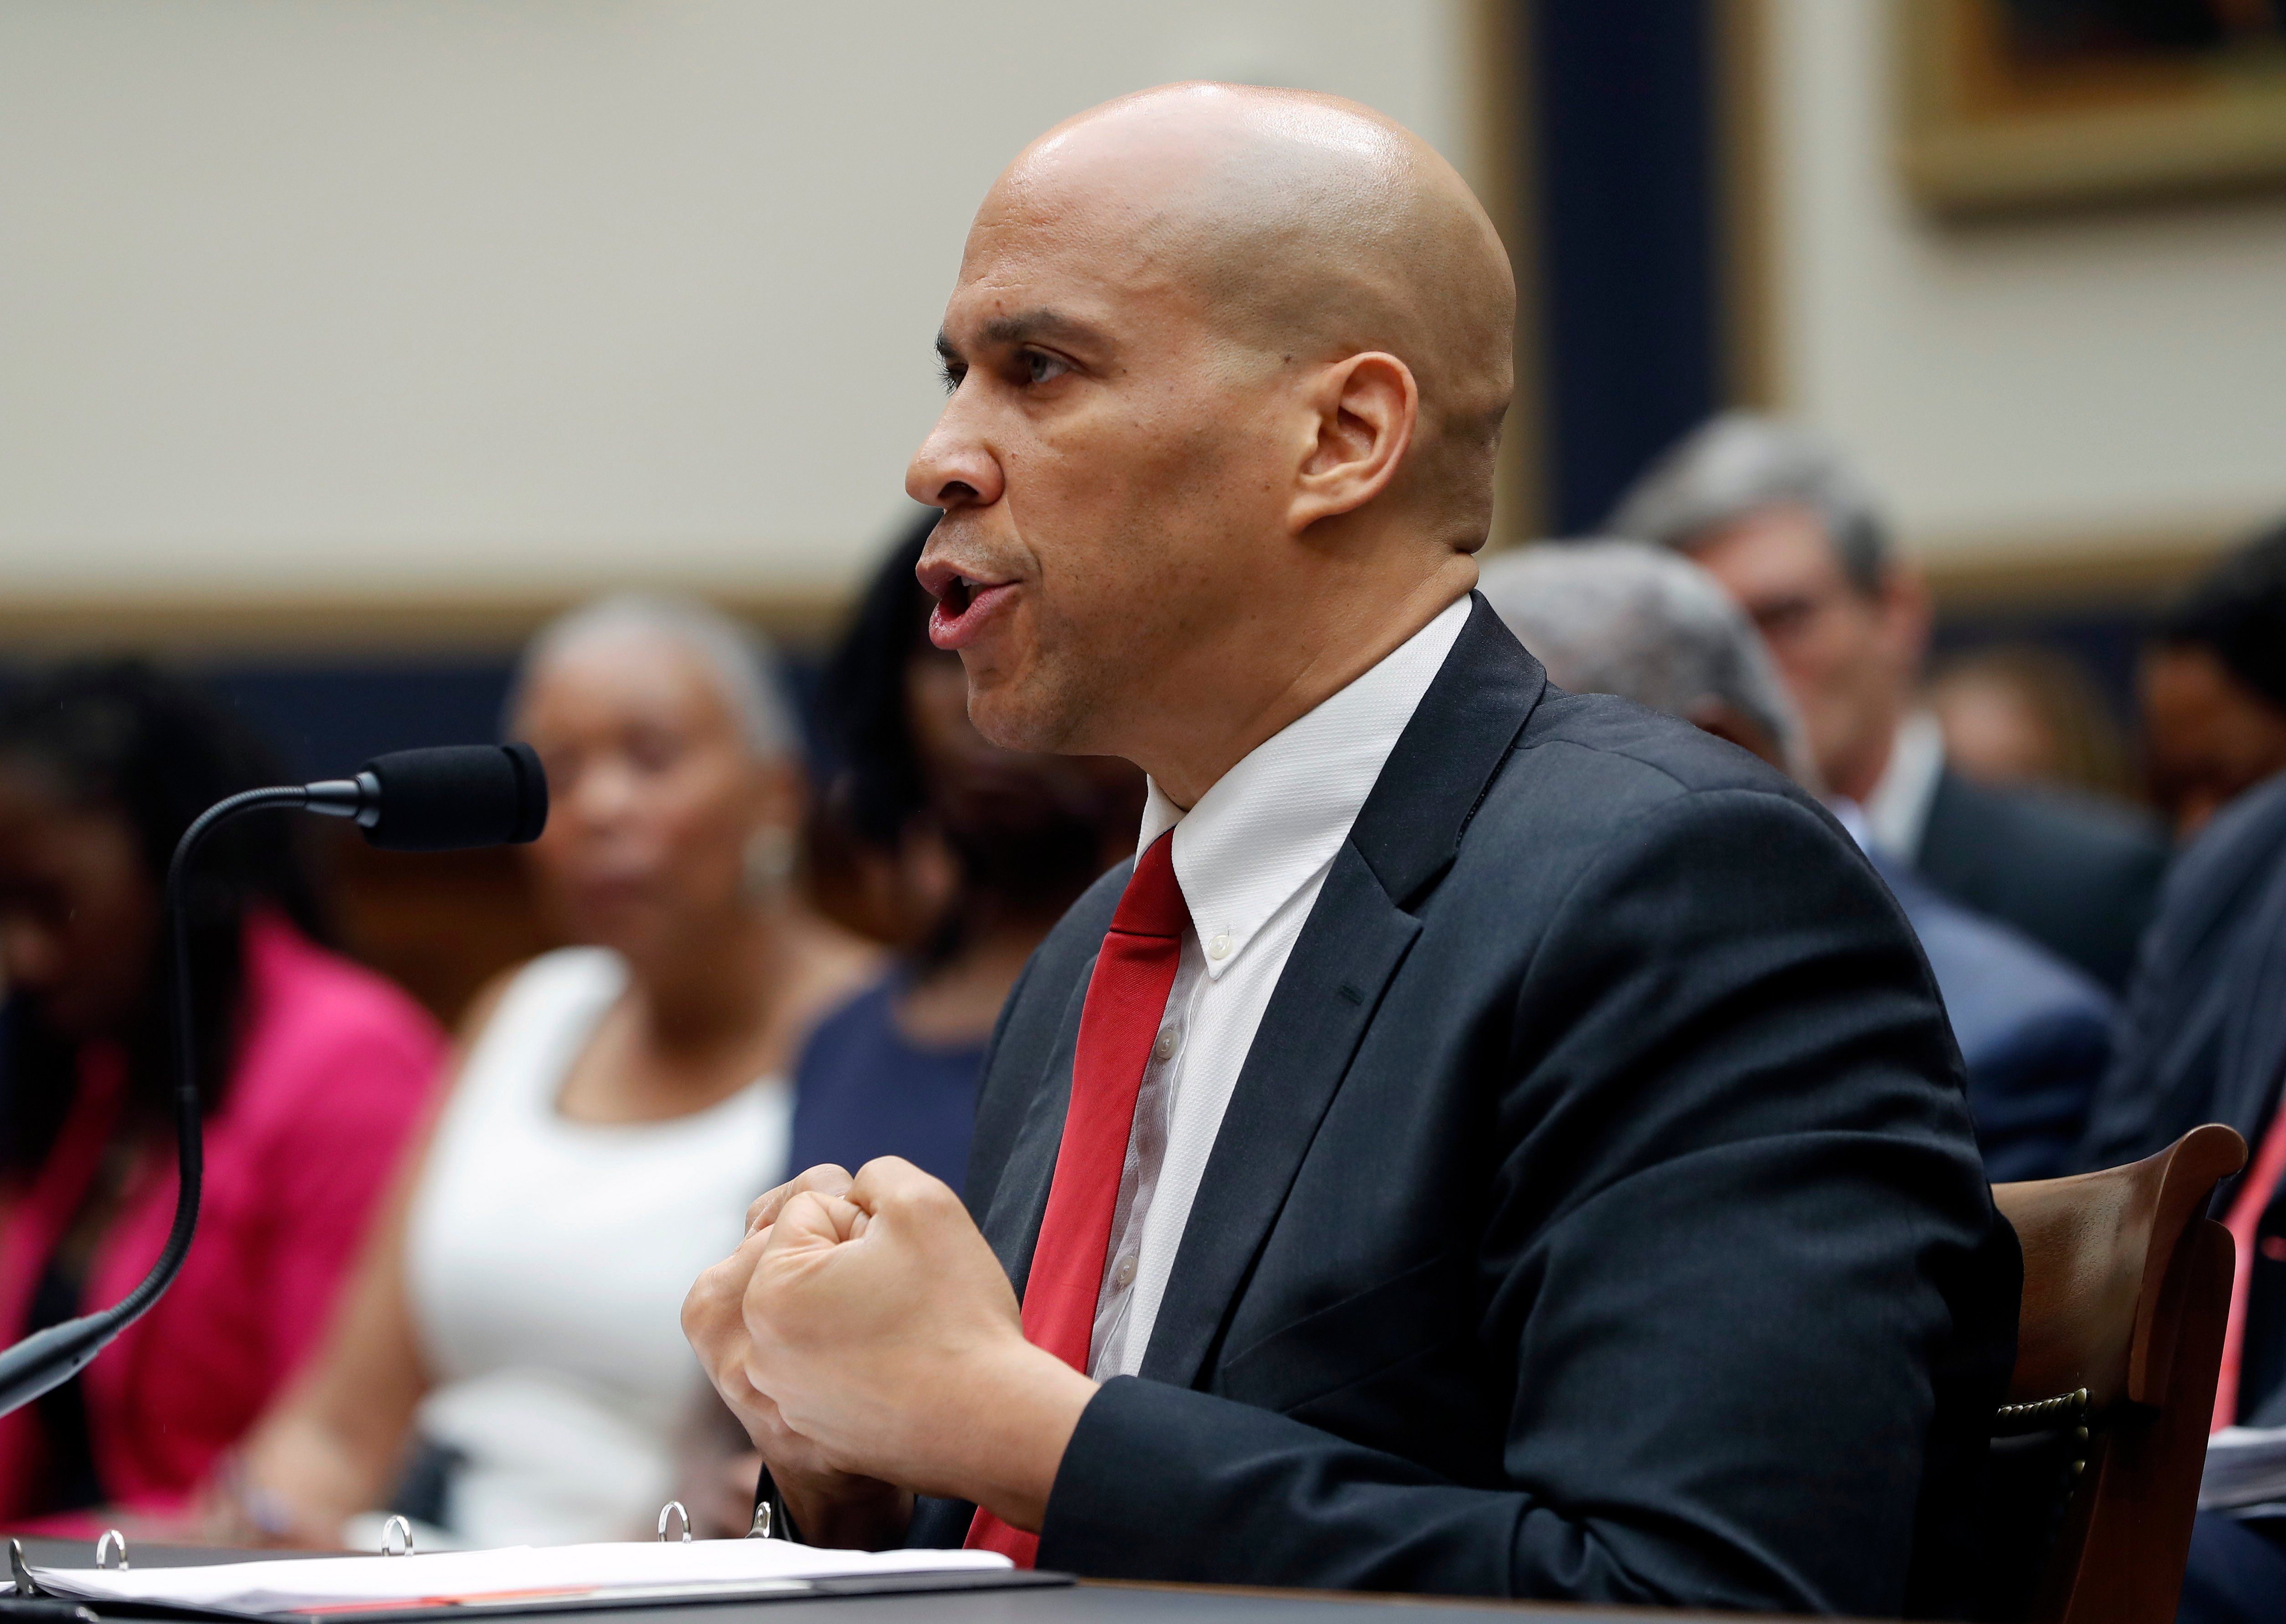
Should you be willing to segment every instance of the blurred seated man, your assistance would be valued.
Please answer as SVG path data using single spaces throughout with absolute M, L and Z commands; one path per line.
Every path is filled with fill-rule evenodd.
M 2223 805 L 2286 768 L 2286 524 L 2243 544 L 2162 618 L 2143 654 L 2140 679 L 2145 749 L 2152 792 L 2183 839 L 2192 837 Z
M 1815 784 L 1793 709 L 1752 625 L 1703 570 L 1667 550 L 1624 540 L 1543 545 L 1487 562 L 1479 587 L 1506 624 L 1546 666 L 1550 681 L 1573 691 L 1612 693 L 1691 721 Z M 1989 1174 L 1995 1181 L 2051 1177 L 2069 1170 L 2093 1092 L 2110 1054 L 2112 1001 L 2092 979 L 2011 928 L 1960 907 L 1870 844 L 1856 808 L 1840 801 L 1835 808 L 1890 885 L 1928 957 L 1963 1055 L 1971 1108 Z
M 2167 858 L 2164 840 L 2133 814 L 2086 797 L 1978 784 L 1948 767 L 1941 725 L 1914 700 L 1931 620 L 1927 592 L 1916 572 L 1895 555 L 1874 501 L 1835 451 L 1801 429 L 1740 413 L 1713 419 L 1666 453 L 1627 493 L 1604 525 L 1609 533 L 1675 548 L 1707 569 L 1755 622 L 1795 700 L 1825 788 L 1861 806 L 1874 845 L 1963 904 L 2009 924 L 2116 990 L 2124 984 Z
M 2236 1241 L 2236 1274 L 2214 1423 L 2286 1428 L 2286 1113 L 2279 1109 L 2286 1073 L 2286 526 L 2278 526 L 2235 550 L 2164 616 L 2144 658 L 2141 686 L 2153 788 L 2190 839 L 2168 880 L 2130 996 L 2121 1052 L 2102 1088 L 2082 1158 L 2091 1165 L 2149 1155 L 2195 1123 L 2218 1119 L 2240 1130 L 2254 1150 L 2247 1171 L 2219 1191 L 2214 1208 Z M 2276 1619 L 2286 1588 L 2286 1519 L 2202 1512 L 2195 1533 L 2180 1616 L 2185 1624 L 2251 1624 Z
M 910 494 L 945 511 L 922 556 L 935 643 L 960 652 L 979 731 L 1005 747 L 1126 756 L 1150 775 L 1138 859 L 1094 885 L 1044 942 L 1013 992 L 985 1068 L 966 1201 L 903 1160 L 808 1171 L 756 1205 L 746 1241 L 693 1287 L 684 1323 L 804 1538 L 829 1544 L 973 1546 L 1090 1575 L 1888 1614 L 1960 1606 L 1991 1412 L 2012 1362 L 2021 1261 L 1989 1198 L 1940 1005 L 1903 919 L 1846 835 L 1784 776 L 1680 722 L 1602 696 L 1564 696 L 1472 591 L 1510 379 L 1514 288 L 1500 239 L 1452 167 L 1407 130 L 1356 105 L 1298 92 L 1187 84 L 1125 97 L 1052 130 L 1017 158 L 979 209 L 939 335 L 950 398 L 907 472 Z

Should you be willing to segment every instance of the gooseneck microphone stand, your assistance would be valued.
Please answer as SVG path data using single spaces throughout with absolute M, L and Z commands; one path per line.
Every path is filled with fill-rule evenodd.
M 211 806 L 187 827 L 169 862 L 164 889 L 170 935 L 170 1008 L 179 1184 L 172 1225 L 162 1252 L 142 1281 L 112 1307 L 47 1327 L 0 1352 L 0 1415 L 14 1410 L 69 1380 L 158 1300 L 180 1272 L 196 1231 L 202 1180 L 202 1105 L 197 1069 L 185 891 L 192 863 L 203 841 L 221 824 L 249 812 L 270 808 L 297 809 L 356 820 L 372 844 L 393 849 L 434 851 L 532 840 L 544 826 L 547 812 L 546 781 L 536 755 L 524 745 L 501 746 L 452 746 L 403 752 L 374 759 L 352 778 L 248 790 Z

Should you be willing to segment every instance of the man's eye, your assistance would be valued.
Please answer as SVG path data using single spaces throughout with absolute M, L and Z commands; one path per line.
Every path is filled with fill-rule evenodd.
M 1803 599 L 1785 600 L 1756 608 L 1751 617 L 1765 637 L 1775 638 L 1798 633 L 1809 624 L 1819 606 L 1813 601 Z
M 949 395 L 956 392 L 966 374 L 967 369 L 965 364 L 948 361 L 942 365 L 942 380 L 945 392 Z
M 1052 354 L 1035 351 L 1025 351 L 1020 356 L 1020 366 L 1026 382 L 1036 385 L 1047 382 L 1068 371 L 1068 363 Z

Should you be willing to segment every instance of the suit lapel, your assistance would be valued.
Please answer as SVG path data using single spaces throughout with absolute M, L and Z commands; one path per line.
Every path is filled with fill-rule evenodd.
M 1283 971 L 1242 1067 L 1194 1202 L 1139 1374 L 1147 1378 L 1191 1386 L 1200 1376 L 1384 992 L 1421 928 L 1410 909 L 1452 863 L 1466 825 L 1545 688 L 1544 674 L 1478 596 L 1456 645 L 1398 742 L 1332 868 Z
M 1091 956 L 1072 984 L 1060 1029 L 981 1225 L 981 1231 L 1005 1269 L 1020 1299 L 1023 1294 L 1050 1191 L 1068 1105 L 1077 1034 L 1094 958 Z
M 1199 1185 L 1139 1373 L 1146 1378 L 1187 1385 L 1194 1384 L 1286 1195 L 1377 1003 L 1420 928 L 1418 921 L 1392 904 L 1353 846 L 1338 852 L 1306 926 L 1296 943 L 1249 1049 Z

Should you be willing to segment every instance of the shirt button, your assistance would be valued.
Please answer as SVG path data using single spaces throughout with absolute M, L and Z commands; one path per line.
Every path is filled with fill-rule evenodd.
M 1231 950 L 1231 942 L 1227 933 L 1218 933 L 1206 943 L 1206 951 L 1210 959 L 1219 961 L 1226 958 Z
M 1161 1061 L 1164 1061 L 1173 1057 L 1179 1042 L 1179 1034 L 1174 1027 L 1171 1026 L 1162 1029 L 1157 1035 L 1153 1049 L 1154 1057 Z
M 1120 1260 L 1115 1269 L 1114 1278 L 1115 1286 L 1122 1289 L 1129 1289 L 1134 1279 L 1137 1266 L 1135 1258 L 1131 1256 Z

